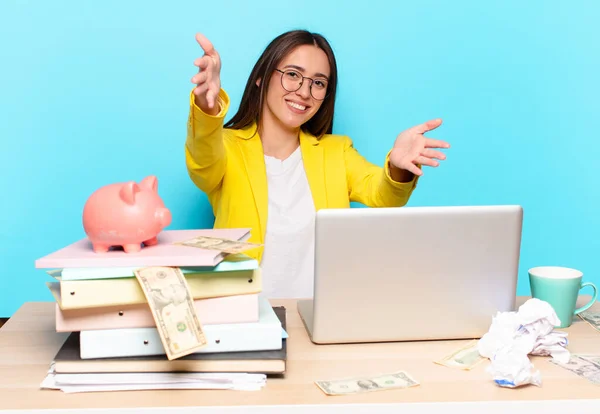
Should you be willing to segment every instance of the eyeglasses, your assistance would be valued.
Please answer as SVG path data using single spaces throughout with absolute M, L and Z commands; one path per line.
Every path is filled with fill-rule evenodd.
M 281 80 L 282 87 L 289 92 L 295 92 L 301 88 L 305 79 L 310 80 L 310 93 L 315 100 L 324 100 L 327 95 L 327 88 L 328 84 L 326 79 L 322 78 L 315 79 L 303 76 L 302 74 L 295 70 L 291 70 L 291 69 L 283 71 L 278 69 L 274 69 L 282 74 Z

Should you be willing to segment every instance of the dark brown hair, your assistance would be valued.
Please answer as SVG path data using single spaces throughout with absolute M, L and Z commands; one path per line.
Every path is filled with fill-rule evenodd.
M 237 113 L 223 126 L 227 128 L 240 129 L 245 128 L 255 122 L 259 123 L 262 109 L 265 100 L 270 79 L 274 71 L 287 54 L 297 47 L 303 45 L 315 45 L 324 51 L 328 58 L 330 69 L 330 74 L 328 84 L 328 93 L 317 113 L 301 127 L 305 131 L 319 138 L 323 135 L 332 132 L 335 100 L 337 83 L 337 67 L 335 57 L 330 44 L 322 35 L 304 30 L 293 30 L 282 34 L 275 38 L 265 49 L 255 65 L 248 79 Z M 260 88 L 255 84 L 260 78 Z

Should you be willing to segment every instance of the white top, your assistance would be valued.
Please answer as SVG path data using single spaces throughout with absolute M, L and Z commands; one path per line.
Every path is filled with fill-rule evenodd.
M 262 295 L 268 298 L 311 298 L 313 294 L 314 250 L 314 227 L 315 209 L 312 195 L 304 169 L 300 146 L 286 160 L 281 160 L 265 155 L 268 186 L 268 215 L 263 257 L 261 262 L 263 286 Z

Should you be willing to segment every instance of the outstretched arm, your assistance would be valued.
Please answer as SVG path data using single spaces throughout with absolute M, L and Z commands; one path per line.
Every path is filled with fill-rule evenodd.
M 359 202 L 370 207 L 397 207 L 404 206 L 408 201 L 417 183 L 418 179 L 423 173 L 421 169 L 422 165 L 436 167 L 440 163 L 433 158 L 441 160 L 445 159 L 445 155 L 441 152 L 431 148 L 449 148 L 449 143 L 424 137 L 424 133 L 441 125 L 441 120 L 434 120 L 408 129 L 399 134 L 392 149 L 387 153 L 383 168 L 379 167 L 365 160 L 353 146 L 351 140 L 347 139 L 345 150 L 346 168 L 350 200 Z
M 389 165 L 389 152 L 383 168 L 367 161 L 356 149 L 353 145 L 351 140 L 347 137 L 345 145 L 345 161 L 349 195 L 350 201 L 358 202 L 370 207 L 400 207 L 406 204 L 416 185 L 418 178 L 411 173 L 412 178 L 406 182 L 397 181 L 392 177 Z
M 221 64 L 219 56 L 210 41 L 201 34 L 197 34 L 196 39 L 204 52 L 204 56 L 195 60 L 194 64 L 199 67 L 199 72 L 192 77 L 192 81 L 196 86 L 190 95 L 190 105 L 185 148 L 186 164 L 190 178 L 202 191 L 209 194 L 219 188 L 223 178 L 227 161 L 225 147 L 223 141 L 223 130 L 224 118 L 229 106 L 229 99 L 226 93 L 221 89 L 219 76 Z

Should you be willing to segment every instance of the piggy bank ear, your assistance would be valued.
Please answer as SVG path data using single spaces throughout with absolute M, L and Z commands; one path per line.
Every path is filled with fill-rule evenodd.
M 126 203 L 130 205 L 135 205 L 135 194 L 140 191 L 140 187 L 134 182 L 132 181 L 123 185 L 119 193 L 121 199 Z
M 151 190 L 155 192 L 157 192 L 157 187 L 158 185 L 156 176 L 148 176 L 143 179 L 140 183 L 140 187 L 144 189 Z

